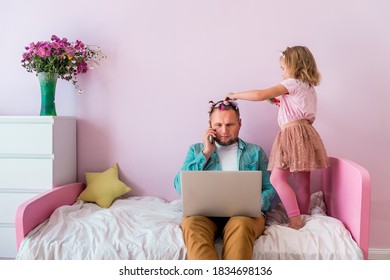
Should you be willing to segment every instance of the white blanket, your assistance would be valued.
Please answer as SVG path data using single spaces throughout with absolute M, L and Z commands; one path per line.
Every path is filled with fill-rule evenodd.
M 168 202 L 155 197 L 131 197 L 126 199 L 117 199 L 109 209 L 104 209 L 92 203 L 86 203 L 79 201 L 70 206 L 63 206 L 57 209 L 48 220 L 32 231 L 22 242 L 16 259 L 70 259 L 81 260 L 88 259 L 111 260 L 115 259 L 162 260 L 186 259 L 186 251 L 180 226 L 181 220 L 181 200 Z M 325 215 L 320 207 L 314 205 L 310 216 L 305 216 L 305 226 L 298 231 L 288 228 L 285 224 L 287 220 L 283 207 L 279 206 L 267 214 L 267 225 L 264 234 L 255 242 L 253 259 L 363 259 L 362 252 L 340 221 Z M 216 245 L 217 249 L 221 252 L 222 245 L 221 240 L 217 240 Z

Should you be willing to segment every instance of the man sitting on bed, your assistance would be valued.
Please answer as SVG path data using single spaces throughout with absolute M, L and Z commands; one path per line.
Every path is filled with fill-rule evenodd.
M 203 143 L 192 144 L 188 151 L 183 166 L 174 179 L 174 186 L 177 192 L 181 194 L 180 174 L 181 170 L 261 170 L 263 174 L 262 179 L 262 212 L 268 211 L 277 199 L 277 195 L 269 179 L 270 174 L 267 170 L 268 159 L 261 147 L 245 142 L 238 137 L 241 124 L 239 109 L 236 102 L 228 100 L 223 100 L 215 103 L 210 100 L 211 106 L 209 112 L 209 126 L 203 137 Z M 182 226 L 184 240 L 187 250 L 188 259 L 220 259 L 213 243 L 221 233 L 224 243 L 222 254 L 223 259 L 239 260 L 252 258 L 254 241 L 262 234 L 265 228 L 265 220 L 264 216 L 256 218 L 241 216 L 236 216 L 229 218 L 219 218 L 200 216 L 183 217 Z M 238 156 L 228 156 L 231 151 Z M 210 141 L 209 137 L 213 137 L 216 141 Z

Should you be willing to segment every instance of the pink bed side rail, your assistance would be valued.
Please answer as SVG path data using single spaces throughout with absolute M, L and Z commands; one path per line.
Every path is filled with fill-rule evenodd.
M 368 171 L 359 165 L 348 160 L 330 157 L 331 164 L 330 167 L 324 170 L 322 174 L 322 189 L 327 209 L 327 214 L 342 221 L 346 228 L 350 231 L 353 238 L 362 250 L 365 259 L 368 259 L 370 216 L 370 204 L 371 188 L 370 177 Z
M 82 183 L 73 183 L 51 189 L 51 190 L 35 197 L 25 202 L 18 207 L 15 219 L 17 250 L 19 250 L 20 243 L 29 232 L 41 223 L 48 219 L 55 209 L 63 205 L 70 205 L 74 203 L 81 192 L 86 186 Z

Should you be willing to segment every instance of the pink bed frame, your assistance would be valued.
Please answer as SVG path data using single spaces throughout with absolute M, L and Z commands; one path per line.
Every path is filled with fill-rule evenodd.
M 327 209 L 328 215 L 338 219 L 343 222 L 345 226 L 351 233 L 353 238 L 363 251 L 364 259 L 368 259 L 370 208 L 370 176 L 366 169 L 355 163 L 348 160 L 330 157 L 331 166 L 322 171 L 322 188 Z M 74 183 L 54 188 L 47 192 L 29 200 L 19 206 L 16 215 L 16 231 L 17 249 L 19 249 L 20 243 L 27 234 L 38 225 L 50 217 L 50 216 L 55 209 L 63 205 L 70 205 L 74 203 L 81 192 L 86 186 L 82 183 Z

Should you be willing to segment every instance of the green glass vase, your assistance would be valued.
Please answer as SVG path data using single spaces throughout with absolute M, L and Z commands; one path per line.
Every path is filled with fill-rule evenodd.
M 55 97 L 56 89 L 56 85 L 58 77 L 58 73 L 54 73 L 40 72 L 39 74 L 38 72 L 38 77 L 40 85 L 41 93 L 41 106 L 40 115 L 43 116 L 56 116 Z

